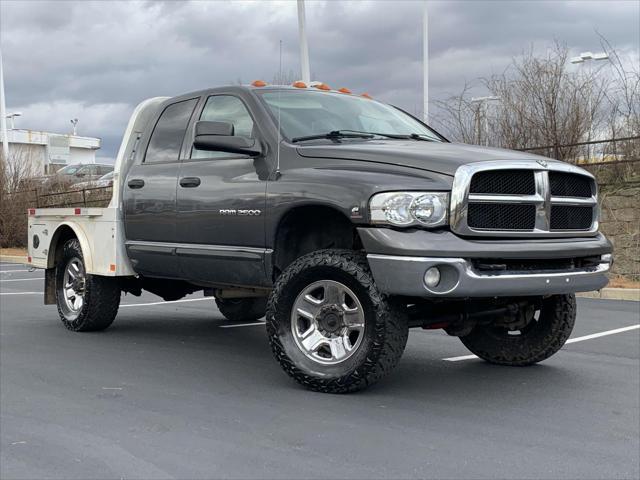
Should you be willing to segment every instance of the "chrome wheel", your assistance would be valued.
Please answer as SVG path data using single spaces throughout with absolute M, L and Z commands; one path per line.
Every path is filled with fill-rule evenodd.
M 73 257 L 67 264 L 64 272 L 63 281 L 63 299 L 68 310 L 75 315 L 79 314 L 83 306 L 86 280 L 83 262 L 78 257 Z
M 329 280 L 322 280 L 313 283 L 301 291 L 294 303 L 291 316 L 291 329 L 297 346 L 307 357 L 321 364 L 335 364 L 343 362 L 354 354 L 362 342 L 364 336 L 365 320 L 365 314 L 362 305 L 353 291 L 340 282 Z

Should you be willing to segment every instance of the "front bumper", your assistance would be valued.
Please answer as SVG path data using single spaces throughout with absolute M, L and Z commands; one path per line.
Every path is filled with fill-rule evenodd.
M 596 237 L 575 239 L 487 240 L 467 240 L 448 232 L 413 231 L 409 232 L 377 228 L 361 228 L 359 230 L 373 276 L 379 289 L 388 294 L 421 297 L 501 297 L 561 294 L 598 290 L 608 284 L 607 274 L 612 261 L 610 242 L 600 234 Z M 493 271 L 479 270 L 474 265 L 473 259 L 495 259 L 542 260 L 580 258 L 593 257 L 599 258 L 599 262 L 588 267 L 563 270 L 547 270 L 539 269 Z M 440 281 L 435 287 L 427 287 L 424 278 L 427 269 L 437 267 L 440 272 Z

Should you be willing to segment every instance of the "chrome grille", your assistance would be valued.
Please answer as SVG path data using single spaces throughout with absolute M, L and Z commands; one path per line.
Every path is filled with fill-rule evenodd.
M 591 180 L 587 177 L 570 173 L 560 172 L 550 172 L 549 176 L 551 195 L 553 196 L 570 197 L 578 197 L 587 198 L 593 196 Z
M 505 170 L 497 172 L 493 171 L 478 172 L 472 178 L 470 186 L 470 193 L 501 194 L 514 194 L 531 195 L 535 194 L 535 185 L 534 172 L 526 170 Z
M 591 226 L 593 218 L 593 207 L 589 206 L 552 205 L 551 210 L 550 230 L 588 230 Z
M 595 180 L 589 173 L 575 166 L 553 161 L 541 162 L 523 160 L 511 162 L 481 162 L 460 167 L 455 176 L 451 200 L 451 229 L 458 234 L 473 236 L 536 237 L 580 236 L 591 235 L 597 231 L 597 208 Z
M 469 205 L 468 214 L 468 225 L 473 228 L 488 229 L 515 230 L 532 230 L 535 226 L 535 216 L 536 210 L 535 205 L 521 204 L 501 204 L 479 203 L 473 203 Z

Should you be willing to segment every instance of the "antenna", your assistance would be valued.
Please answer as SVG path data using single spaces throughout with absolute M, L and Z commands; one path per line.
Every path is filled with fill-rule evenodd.
M 275 181 L 280 177 L 280 161 L 281 139 L 281 98 L 282 88 L 280 87 L 278 91 L 278 114 L 277 137 L 276 167 L 275 174 Z M 282 39 L 279 42 L 279 83 L 283 83 L 282 70 Z

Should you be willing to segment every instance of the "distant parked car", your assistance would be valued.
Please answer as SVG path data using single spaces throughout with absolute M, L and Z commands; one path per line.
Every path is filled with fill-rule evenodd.
M 75 190 L 80 190 L 89 188 L 108 187 L 112 187 L 113 183 L 114 172 L 112 171 L 107 173 L 101 177 L 94 181 L 84 181 L 72 184 L 71 188 Z
M 104 175 L 113 171 L 113 165 L 99 164 L 75 164 L 64 167 L 53 175 L 47 176 L 42 185 L 49 188 L 58 187 L 68 187 L 77 182 L 88 182 L 98 180 Z

